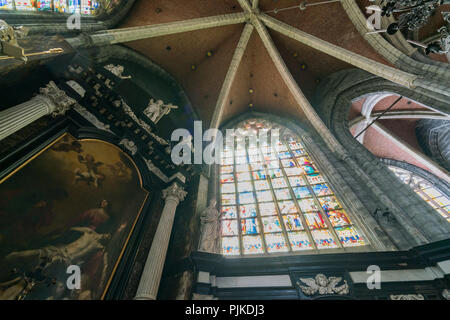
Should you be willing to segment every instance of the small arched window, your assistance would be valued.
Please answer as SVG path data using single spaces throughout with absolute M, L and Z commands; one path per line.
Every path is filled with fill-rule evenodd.
M 104 12 L 108 12 L 120 2 L 120 0 L 43 0 L 0 0 L 0 10 L 34 11 L 66 13 L 72 13 L 79 12 L 83 15 L 89 15 L 94 16 Z
M 221 233 L 222 255 L 242 255 L 323 250 L 367 245 L 344 208 L 331 189 L 324 176 L 313 161 L 300 137 L 287 128 L 281 128 L 279 137 L 274 142 L 273 133 L 269 139 L 262 139 L 260 133 L 267 130 L 273 130 L 280 127 L 271 122 L 260 119 L 249 119 L 235 126 L 234 135 L 235 143 L 230 144 L 228 132 L 221 160 L 220 176 Z M 257 138 L 248 139 L 249 135 Z
M 423 176 L 410 170 L 391 165 L 388 165 L 388 167 L 401 181 L 409 186 L 425 201 L 431 206 L 449 222 L 450 222 L 450 200 L 448 196 L 443 192 L 434 184 Z M 414 168 L 414 166 L 410 165 L 408 167 Z

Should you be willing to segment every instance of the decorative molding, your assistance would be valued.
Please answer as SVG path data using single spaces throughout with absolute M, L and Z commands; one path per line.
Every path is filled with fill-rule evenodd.
M 138 148 L 136 144 L 132 141 L 128 139 L 122 139 L 119 144 L 119 145 L 123 145 L 125 148 L 131 152 L 133 156 L 138 152 Z
M 155 166 L 151 160 L 149 160 L 145 159 L 145 162 L 149 170 L 153 173 L 164 182 L 167 183 L 169 182 L 169 178 L 157 167 Z
M 75 104 L 74 108 L 73 109 L 99 129 L 113 133 L 110 129 L 110 126 L 105 124 L 102 122 L 85 108 L 79 104 Z
M 424 296 L 421 294 L 402 294 L 400 295 L 390 295 L 390 299 L 393 300 L 425 300 Z
M 138 118 L 127 103 L 122 99 L 114 102 L 117 108 L 118 107 L 122 106 L 122 108 L 127 115 L 129 116 L 138 124 L 150 135 L 159 143 L 164 146 L 169 146 L 169 143 L 164 139 L 158 136 L 154 133 L 152 132 L 152 128 L 146 123 L 142 120 Z
M 349 294 L 349 287 L 345 279 L 340 287 L 336 285 L 342 281 L 342 277 L 327 277 L 323 274 L 317 274 L 315 278 L 299 278 L 300 281 L 297 281 L 297 285 L 302 291 L 305 295 L 310 296 L 318 294 L 321 295 L 330 295 L 332 294 L 345 295 Z M 302 282 L 308 285 L 304 287 L 301 282 Z
M 86 90 L 77 82 L 73 80 L 66 81 L 66 83 L 69 86 L 82 97 L 84 97 L 86 93 Z M 71 67 L 72 66 L 68 66 L 74 70 L 76 70 Z

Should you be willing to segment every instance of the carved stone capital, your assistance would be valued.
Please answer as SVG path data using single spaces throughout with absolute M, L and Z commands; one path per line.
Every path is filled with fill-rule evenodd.
M 76 100 L 71 98 L 62 90 L 58 88 L 56 84 L 51 80 L 47 85 L 39 90 L 39 95 L 35 98 L 40 98 L 46 102 L 49 107 L 49 113 L 54 117 L 65 114 L 70 108 L 76 104 Z
M 167 199 L 169 197 L 173 197 L 177 198 L 180 202 L 184 200 L 187 194 L 187 192 L 183 190 L 183 188 L 179 186 L 179 184 L 175 182 L 172 184 L 166 189 L 162 191 L 163 195 L 163 199 Z

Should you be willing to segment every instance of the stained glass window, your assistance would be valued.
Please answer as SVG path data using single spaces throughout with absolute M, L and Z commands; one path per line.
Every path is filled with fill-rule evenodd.
M 63 13 L 73 13 L 78 12 L 82 15 L 96 15 L 102 10 L 110 14 L 111 10 L 121 1 L 116 0 L 102 1 L 103 7 L 100 5 L 100 1 L 92 0 L 0 0 L 0 10 L 34 11 L 47 11 Z
M 231 146 L 224 144 L 220 169 L 220 187 L 222 238 L 222 254 L 227 255 L 241 255 L 295 252 L 361 246 L 367 245 L 367 241 L 357 229 L 310 155 L 299 137 L 284 127 L 281 138 L 264 140 L 258 135 L 261 131 L 277 128 L 276 125 L 264 120 L 252 119 L 243 122 L 236 126 L 235 143 Z M 245 137 L 250 131 L 257 139 L 250 139 Z
M 425 179 L 421 176 L 417 175 L 410 171 L 405 169 L 393 166 L 388 166 L 389 169 L 403 182 L 408 185 L 425 201 L 431 206 L 449 222 L 450 222 L 450 199 L 430 182 Z

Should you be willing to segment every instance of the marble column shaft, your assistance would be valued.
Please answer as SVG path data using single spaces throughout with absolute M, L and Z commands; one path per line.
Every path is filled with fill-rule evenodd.
M 165 205 L 155 234 L 142 274 L 136 295 L 135 300 L 156 300 L 168 248 L 173 224 L 177 207 L 180 201 L 183 201 L 187 193 L 175 182 L 171 186 L 163 191 L 163 197 L 165 200 Z
M 64 114 L 72 106 L 77 102 L 75 100 L 67 96 L 65 92 L 59 89 L 54 82 L 50 82 L 46 87 L 40 89 L 40 93 L 28 101 L 2 111 L 0 111 L 0 141 L 42 117 L 50 114 L 55 116 Z

